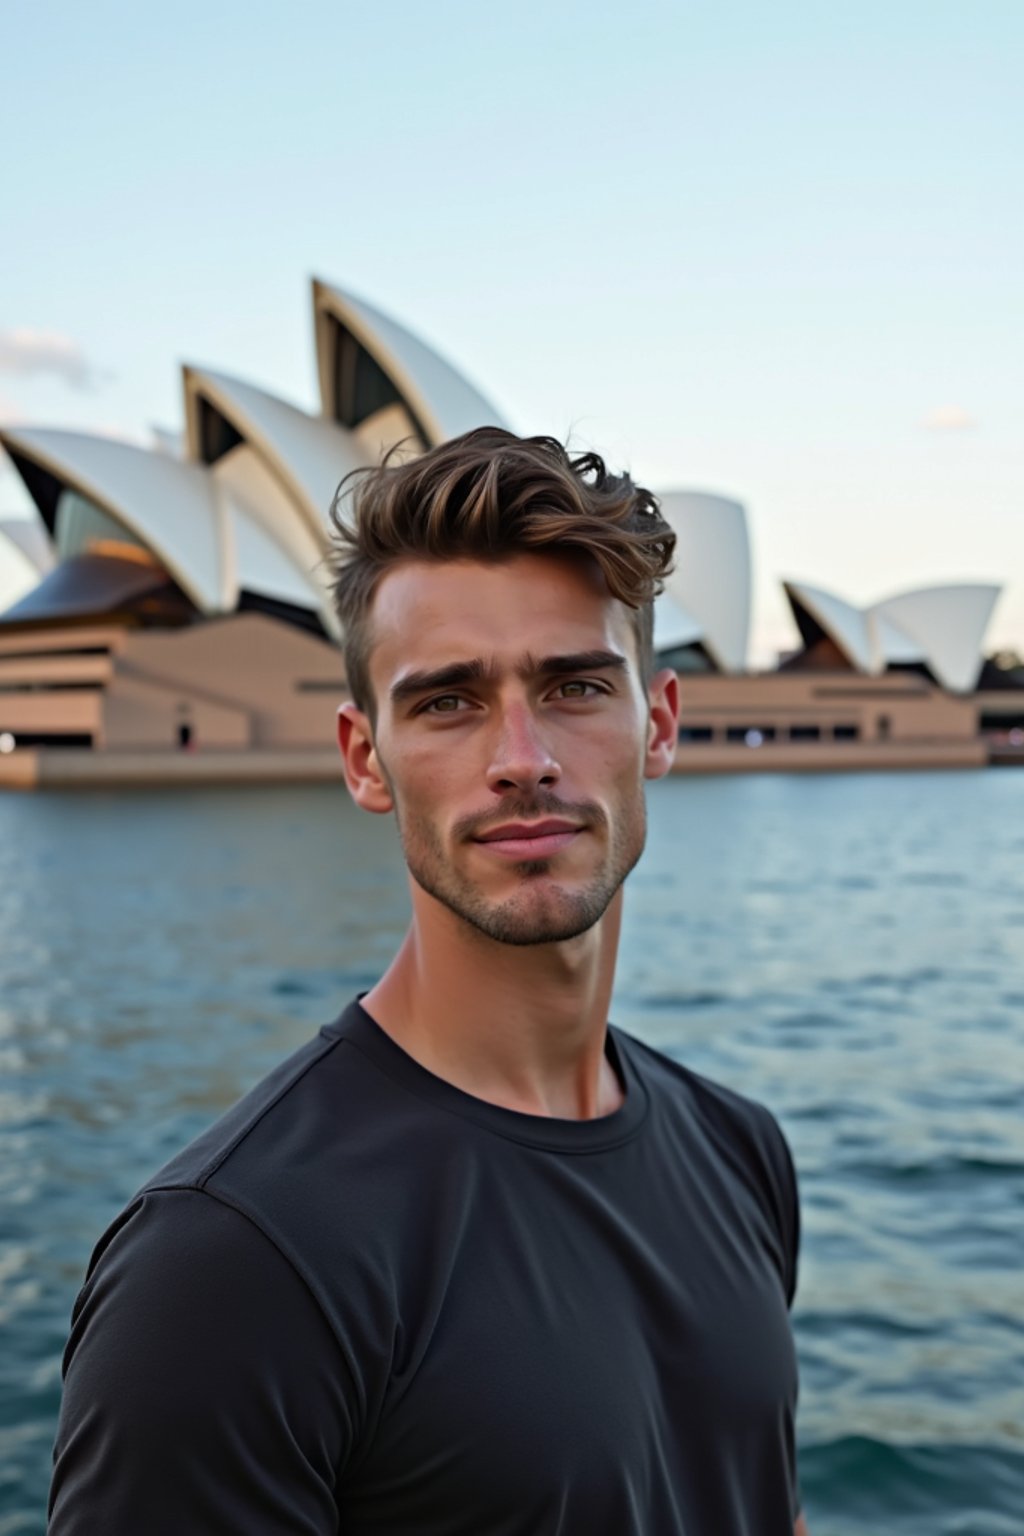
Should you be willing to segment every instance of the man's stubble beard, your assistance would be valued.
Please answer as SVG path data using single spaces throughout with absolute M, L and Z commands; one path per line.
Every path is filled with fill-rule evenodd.
M 555 884 L 542 894 L 536 888 L 549 874 L 555 857 L 509 864 L 509 870 L 520 882 L 516 894 L 503 901 L 489 901 L 476 884 L 446 858 L 443 842 L 430 819 L 406 815 L 393 795 L 403 854 L 411 876 L 421 888 L 483 936 L 503 944 L 525 946 L 566 941 L 587 931 L 600 920 L 620 886 L 641 857 L 646 839 L 646 805 L 641 785 L 631 806 L 617 820 L 603 866 L 583 890 L 569 891 Z M 545 816 L 563 816 L 585 824 L 584 838 L 608 829 L 608 816 L 595 803 L 573 805 L 543 791 L 536 796 L 502 805 L 502 821 L 530 820 Z M 466 833 L 453 837 L 457 847 L 464 845 Z

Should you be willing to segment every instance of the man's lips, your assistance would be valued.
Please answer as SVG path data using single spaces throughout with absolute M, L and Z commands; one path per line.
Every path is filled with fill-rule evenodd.
M 583 829 L 577 824 L 560 819 L 548 819 L 532 823 L 525 822 L 509 823 L 489 830 L 473 840 L 493 852 L 517 858 L 541 858 L 549 856 L 568 846 Z

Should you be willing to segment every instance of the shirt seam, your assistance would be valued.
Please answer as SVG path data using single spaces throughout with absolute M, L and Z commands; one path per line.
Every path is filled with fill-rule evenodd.
M 326 1055 L 342 1042 L 328 1037 L 326 1044 L 306 1065 L 298 1075 L 289 1078 L 276 1094 L 249 1120 L 244 1124 L 227 1144 L 212 1156 L 210 1160 L 200 1168 L 191 1187 L 204 1190 L 208 1181 L 256 1128 L 268 1113 L 278 1105 Z

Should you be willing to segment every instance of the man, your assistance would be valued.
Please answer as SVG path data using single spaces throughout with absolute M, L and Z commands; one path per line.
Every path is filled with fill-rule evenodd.
M 386 1533 L 390 1536 L 742 1536 L 800 1535 L 794 1444 L 796 1367 L 787 1311 L 795 1288 L 798 1212 L 792 1161 L 768 1111 L 706 1081 L 607 1025 L 625 880 L 645 844 L 644 782 L 669 771 L 677 738 L 677 680 L 652 669 L 652 602 L 675 542 L 652 497 L 590 455 L 571 460 L 556 441 L 481 428 L 409 462 L 367 472 L 338 531 L 335 591 L 353 700 L 339 709 L 339 739 L 349 791 L 366 811 L 395 816 L 410 876 L 412 925 L 386 975 L 146 1185 L 101 1241 L 75 1309 L 51 1501 L 52 1533 Z

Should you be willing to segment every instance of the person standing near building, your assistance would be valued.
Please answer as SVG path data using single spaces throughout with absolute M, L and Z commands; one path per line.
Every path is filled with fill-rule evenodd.
M 796 1284 L 799 1214 L 795 1175 L 784 1137 L 769 1111 L 645 1046 L 608 1022 L 625 882 L 645 846 L 645 782 L 668 773 L 677 744 L 678 680 L 652 663 L 652 602 L 672 559 L 674 538 L 653 497 L 590 453 L 572 458 L 557 441 L 482 428 L 412 459 L 367 471 L 337 504 L 334 589 L 352 698 L 339 708 L 338 737 L 349 791 L 363 810 L 395 818 L 409 874 L 411 927 L 384 976 L 146 1184 L 100 1241 L 74 1310 L 50 1504 L 50 1536 L 243 1532 L 410 1536 L 806 1536 L 795 1464 L 797 1372 L 789 1315 Z

